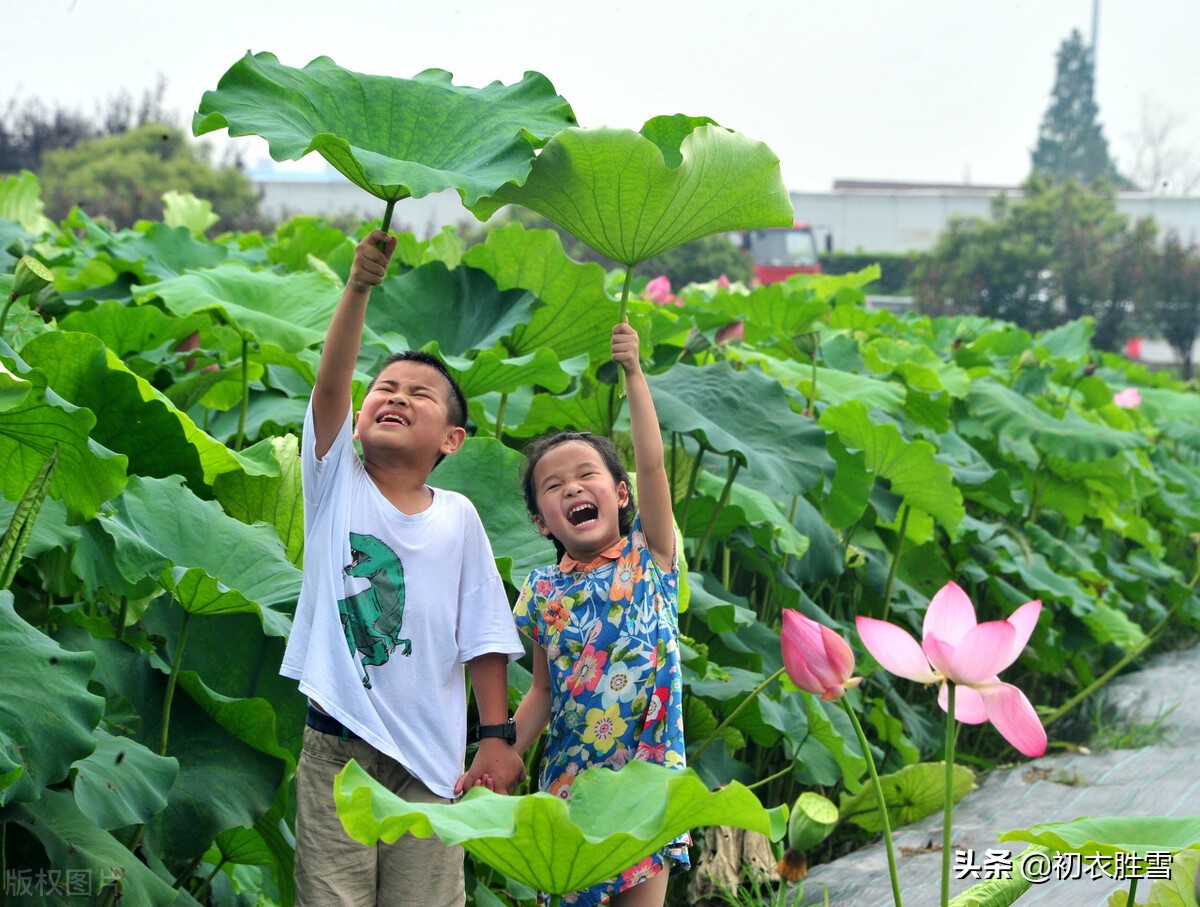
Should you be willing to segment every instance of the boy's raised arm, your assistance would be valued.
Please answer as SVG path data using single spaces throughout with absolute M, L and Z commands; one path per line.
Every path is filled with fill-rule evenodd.
M 612 358 L 624 369 L 637 477 L 637 502 L 647 546 L 656 562 L 665 568 L 673 562 L 675 550 L 675 540 L 671 492 L 665 465 L 662 437 L 654 404 L 640 362 L 638 335 L 627 322 L 614 325 L 612 336 Z
M 352 404 L 351 385 L 361 343 L 367 305 L 372 288 L 384 280 L 397 239 L 380 230 L 374 230 L 357 245 L 349 277 L 331 321 L 321 354 L 313 396 L 313 411 L 316 457 L 324 457 L 337 435 Z

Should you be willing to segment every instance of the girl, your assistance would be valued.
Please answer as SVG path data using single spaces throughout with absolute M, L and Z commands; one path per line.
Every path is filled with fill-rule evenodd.
M 640 365 L 638 335 L 625 322 L 612 329 L 612 356 L 625 372 L 637 477 L 637 507 L 633 502 L 630 479 L 609 439 L 585 433 L 559 432 L 528 447 L 523 482 L 526 502 L 537 529 L 554 542 L 561 562 L 531 571 L 513 611 L 518 626 L 534 643 L 533 684 L 515 713 L 516 748 L 523 753 L 550 723 L 538 788 L 565 798 L 579 772 L 594 765 L 618 769 L 634 758 L 680 768 L 685 765 L 677 620 L 677 569 L 671 497 L 657 415 Z M 662 907 L 671 863 L 687 868 L 689 836 L 685 835 L 611 880 L 563 897 L 563 904 L 594 905 L 606 902 L 623 907 Z M 473 772 L 463 782 L 474 783 Z

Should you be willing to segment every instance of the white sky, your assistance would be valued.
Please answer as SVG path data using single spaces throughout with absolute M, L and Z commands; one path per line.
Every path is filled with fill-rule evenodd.
M 368 3 L 296 0 L 0 0 L 0 99 L 37 97 L 90 111 L 122 88 L 138 96 L 161 75 L 167 79 L 167 103 L 186 125 L 200 98 L 245 51 L 268 51 L 297 68 L 321 54 L 354 71 L 408 77 L 429 66 L 450 70 L 460 85 L 518 81 L 526 69 L 541 71 L 571 103 L 581 124 L 638 128 L 650 116 L 680 112 L 711 117 L 771 146 L 780 160 L 790 190 L 827 190 L 835 178 L 908 180 L 1014 184 L 1024 178 L 1054 78 L 1056 49 L 1074 27 L 1090 37 L 1093 0 L 593 0 L 384 0 Z M 1178 119 L 1176 144 L 1200 150 L 1200 51 L 1200 3 L 1195 0 L 1102 0 L 1097 51 L 1097 98 L 1110 152 L 1128 170 L 1143 112 L 1147 104 Z M 247 162 L 266 154 L 256 145 Z

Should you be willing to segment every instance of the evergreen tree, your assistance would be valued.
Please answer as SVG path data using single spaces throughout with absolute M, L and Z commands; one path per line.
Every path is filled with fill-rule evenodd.
M 1032 170 L 1057 182 L 1076 181 L 1084 184 L 1103 177 L 1120 188 L 1128 187 L 1128 181 L 1119 174 L 1109 155 L 1108 146 L 1098 119 L 1098 108 L 1094 95 L 1094 67 L 1091 48 L 1087 46 L 1077 29 L 1062 44 L 1057 55 L 1057 71 L 1050 104 L 1040 125 L 1037 145 L 1032 154 Z

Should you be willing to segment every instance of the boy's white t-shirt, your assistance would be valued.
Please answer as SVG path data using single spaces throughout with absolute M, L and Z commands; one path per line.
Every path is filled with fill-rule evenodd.
M 299 689 L 359 737 L 396 760 L 434 792 L 449 798 L 463 769 L 466 741 L 465 663 L 483 654 L 502 653 L 514 660 L 524 653 L 485 531 L 470 500 L 455 492 L 433 489 L 433 503 L 423 512 L 409 516 L 396 509 L 375 486 L 353 446 L 350 413 L 325 458 L 316 459 L 311 400 L 301 448 L 305 512 L 305 547 L 302 589 L 280 673 L 299 680 Z

